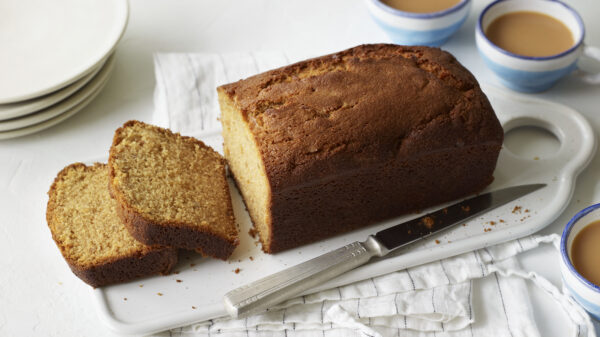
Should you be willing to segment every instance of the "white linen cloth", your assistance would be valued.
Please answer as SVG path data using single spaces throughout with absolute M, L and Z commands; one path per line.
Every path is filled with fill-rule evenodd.
M 556 241 L 556 237 L 532 236 L 458 256 L 377 277 L 318 293 L 292 299 L 265 313 L 242 319 L 221 318 L 184 327 L 163 333 L 158 336 L 278 336 L 406 336 L 413 337 L 446 336 L 450 337 L 475 336 L 540 336 L 532 313 L 525 279 L 531 279 L 536 285 L 555 299 L 574 323 L 571 335 L 594 337 L 595 333 L 588 315 L 576 304 L 547 281 L 535 275 L 522 272 L 515 257 L 518 253 L 537 247 L 540 242 Z M 183 134 L 193 134 L 220 129 L 216 86 L 287 64 L 304 56 L 292 58 L 282 53 L 255 53 L 201 54 L 160 53 L 154 56 L 156 77 L 155 104 L 153 123 Z

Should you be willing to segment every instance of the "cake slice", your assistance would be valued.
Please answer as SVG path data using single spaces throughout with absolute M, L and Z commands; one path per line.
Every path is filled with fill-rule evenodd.
M 235 224 L 223 157 L 200 141 L 190 137 L 185 137 L 168 130 L 136 121 L 129 121 L 116 131 L 114 137 L 109 156 L 110 178 L 109 188 L 118 205 L 118 213 L 131 235 L 141 242 L 150 245 L 160 245 L 195 250 L 204 255 L 226 260 L 238 244 L 238 233 Z
M 92 167 L 77 163 L 64 168 L 57 176 L 48 193 L 49 197 L 46 216 L 48 224 L 54 240 L 74 274 L 94 288 L 114 283 L 123 282 L 140 277 L 159 273 L 167 274 L 177 261 L 177 250 L 170 248 L 147 246 L 135 240 L 127 231 L 118 217 L 116 210 L 116 203 L 110 196 L 107 188 L 108 180 L 108 167 L 104 164 L 96 164 Z

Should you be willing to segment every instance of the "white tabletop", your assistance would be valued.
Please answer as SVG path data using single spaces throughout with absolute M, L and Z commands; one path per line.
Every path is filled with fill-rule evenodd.
M 74 277 L 61 257 L 51 238 L 45 222 L 45 195 L 54 176 L 63 166 L 76 161 L 85 161 L 106 156 L 115 129 L 127 120 L 136 119 L 151 122 L 154 81 L 152 53 L 169 51 L 186 52 L 207 52 L 281 50 L 291 53 L 321 54 L 340 50 L 363 43 L 389 42 L 388 36 L 370 19 L 362 0 L 237 0 L 179 0 L 130 0 L 130 25 L 117 51 L 115 72 L 103 92 L 83 111 L 59 125 L 35 135 L 0 142 L 0 299 L 0 336 L 40 335 L 49 336 L 108 336 L 112 334 L 97 318 L 89 286 Z M 569 105 L 587 117 L 596 131 L 600 130 L 600 86 L 590 86 L 571 75 L 547 92 L 535 96 Z M 497 83 L 479 56 L 474 44 L 474 26 L 477 15 L 489 1 L 475 1 L 469 19 L 460 30 L 443 48 L 451 52 L 482 82 Z M 544 229 L 542 233 L 560 233 L 567 220 L 579 210 L 600 200 L 600 187 L 597 183 L 600 161 L 595 159 L 579 178 L 573 200 L 563 215 L 554 223 Z M 564 316 L 547 298 L 532 289 L 535 316 L 543 336 L 565 336 L 568 326 Z M 520 257 L 524 267 L 537 272 L 559 285 L 558 254 L 550 247 L 543 247 Z M 600 3 L 595 1 L 570 0 L 569 4 L 579 11 L 587 26 L 586 43 L 600 47 Z M 586 66 L 599 72 L 600 66 L 587 61 Z

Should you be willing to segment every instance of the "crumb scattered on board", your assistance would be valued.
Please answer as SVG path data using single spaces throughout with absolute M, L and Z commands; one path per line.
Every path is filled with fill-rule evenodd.
M 484 228 L 484 232 L 488 232 L 492 231 L 492 228 Z
M 198 308 L 196 306 L 192 306 L 192 310 L 193 308 L 194 310 Z
M 234 271 L 234 273 L 239 274 L 241 270 L 240 268 L 236 268 Z
M 427 216 L 422 219 L 422 222 L 426 228 L 431 229 L 435 223 L 432 217 Z
M 125 297 L 122 299 L 125 301 L 127 301 L 127 298 Z
M 436 244 L 440 244 L 440 241 L 436 239 L 435 242 Z
M 250 256 L 249 258 L 252 262 L 254 260 L 253 256 Z
M 515 206 L 512 211 L 513 214 L 520 213 L 522 208 L 521 206 Z
M 159 292 L 156 294 L 159 296 L 163 296 L 163 294 Z
M 193 263 L 192 263 L 191 262 L 190 267 L 193 267 L 197 264 Z
M 142 284 L 140 284 L 139 287 L 141 288 L 145 285 Z
M 184 282 L 182 280 L 178 279 L 176 279 L 176 282 L 179 283 Z
M 257 231 L 253 226 L 248 232 L 249 235 L 253 238 L 257 238 Z

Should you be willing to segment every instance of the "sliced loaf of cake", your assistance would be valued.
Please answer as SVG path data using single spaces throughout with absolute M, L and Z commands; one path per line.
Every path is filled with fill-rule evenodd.
M 131 235 L 141 242 L 150 245 L 158 244 L 173 247 L 195 250 L 204 255 L 226 260 L 238 244 L 238 233 L 234 220 L 231 199 L 226 178 L 225 162 L 222 156 L 200 141 L 190 137 L 185 137 L 168 130 L 136 121 L 129 121 L 116 131 L 109 154 L 110 180 L 109 187 L 112 195 L 118 203 L 118 213 Z
M 451 54 L 435 48 L 378 44 L 360 46 L 266 72 L 218 88 L 224 143 L 224 153 L 248 209 L 265 251 L 273 253 L 326 238 L 383 220 L 467 196 L 481 191 L 492 182 L 494 170 L 503 139 L 503 130 L 488 100 L 474 77 Z
M 57 176 L 48 193 L 49 197 L 46 216 L 53 238 L 72 271 L 85 282 L 94 287 L 127 281 L 140 277 L 160 273 L 167 274 L 177 261 L 177 249 L 147 246 L 135 240 L 127 231 L 118 217 L 116 210 L 116 203 L 110 196 L 107 188 L 108 180 L 108 167 L 104 164 L 96 164 L 92 167 L 77 163 L 64 168 Z

